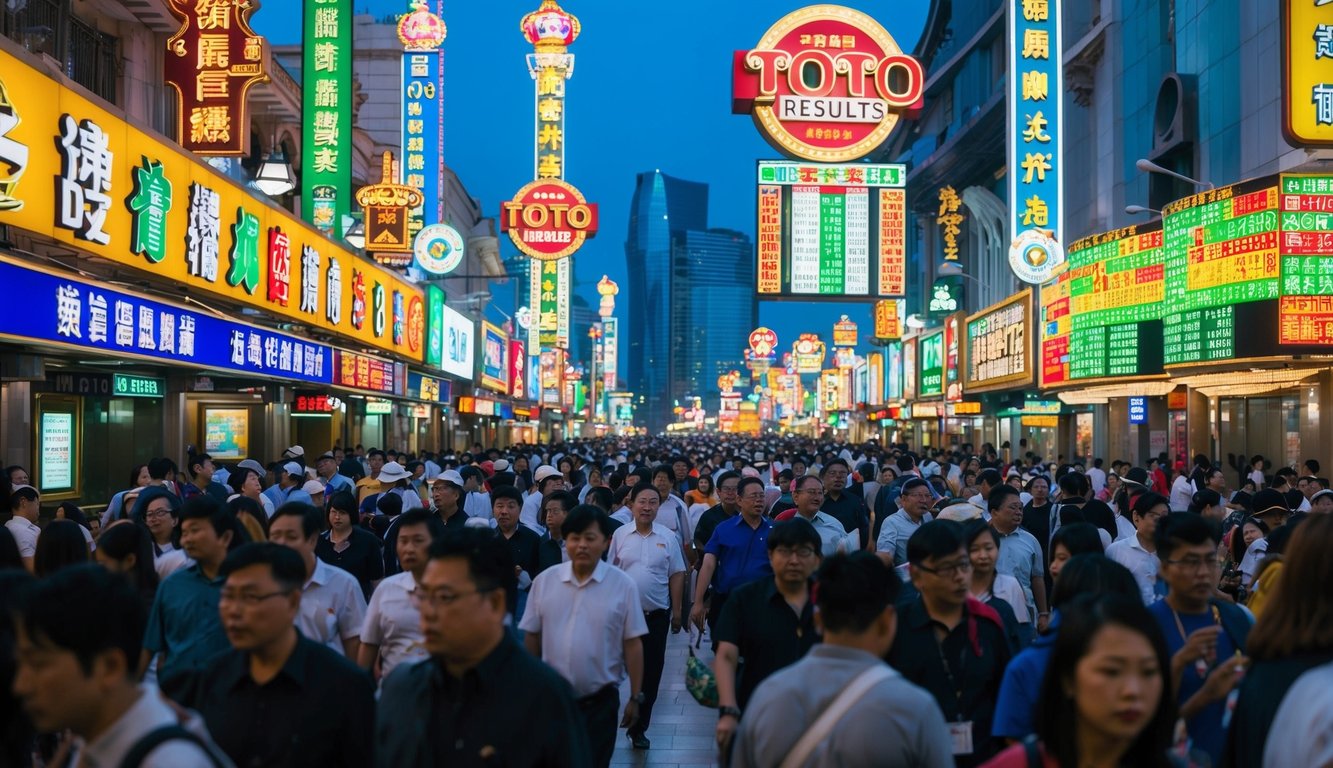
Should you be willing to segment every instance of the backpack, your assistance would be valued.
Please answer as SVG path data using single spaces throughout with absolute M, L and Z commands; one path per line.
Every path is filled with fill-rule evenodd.
M 184 741 L 196 745 L 208 755 L 212 768 L 222 768 L 223 764 L 216 756 L 208 744 L 199 736 L 179 725 L 172 724 L 160 727 L 141 737 L 130 749 L 120 763 L 119 768 L 139 768 L 152 751 L 166 742 L 175 741 Z

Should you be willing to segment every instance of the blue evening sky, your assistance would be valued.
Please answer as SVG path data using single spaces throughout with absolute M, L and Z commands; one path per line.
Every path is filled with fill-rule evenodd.
M 732 51 L 753 46 L 769 26 L 787 12 L 811 3 L 786 0 L 684 0 L 650 4 L 627 0 L 567 0 L 562 7 L 580 18 L 583 33 L 571 49 L 577 64 L 567 92 L 567 179 L 600 206 L 600 232 L 575 255 L 576 292 L 597 306 L 596 282 L 604 273 L 622 285 L 621 303 L 627 300 L 624 246 L 636 173 L 653 170 L 710 185 L 709 226 L 737 229 L 755 237 L 755 160 L 781 157 L 762 138 L 749 116 L 730 113 Z M 489 216 L 498 216 L 500 203 L 533 177 L 534 88 L 524 58 L 531 49 L 519 31 L 519 19 L 539 5 L 538 0 L 446 0 L 443 17 L 449 30 L 445 46 L 445 158 Z M 799 332 L 815 332 L 829 340 L 832 323 L 844 312 L 861 326 L 863 339 L 871 324 L 871 304 L 760 302 L 760 321 L 777 331 L 780 348 L 787 348 Z M 877 17 L 907 52 L 915 48 L 929 7 L 929 1 L 853 2 L 844 3 Z M 300 43 L 301 4 L 292 0 L 268 0 L 251 19 L 255 30 L 277 44 Z M 355 0 L 355 11 L 381 17 L 408 11 L 408 0 Z M 502 255 L 507 258 L 516 249 L 502 236 Z M 513 288 L 496 286 L 493 290 L 500 302 Z

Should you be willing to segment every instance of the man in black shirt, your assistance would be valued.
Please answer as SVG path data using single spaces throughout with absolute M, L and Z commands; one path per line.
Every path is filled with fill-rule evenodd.
M 716 624 L 714 638 L 717 643 L 715 662 L 719 704 L 718 743 L 724 750 L 738 724 L 741 713 L 755 689 L 769 675 L 799 660 L 818 640 L 813 617 L 813 603 L 810 597 L 811 578 L 820 563 L 822 540 L 812 525 L 802 517 L 775 524 L 766 541 L 767 551 L 775 576 L 749 583 L 735 590 L 729 597 Z M 746 660 L 738 677 L 736 673 L 740 657 Z
M 462 508 L 463 490 L 463 479 L 456 470 L 443 470 L 431 485 L 431 497 L 434 511 L 450 530 L 463 527 L 469 517 Z
M 866 506 L 861 496 L 847 491 L 847 481 L 849 474 L 849 466 L 843 459 L 833 458 L 824 464 L 819 476 L 825 485 L 825 498 L 821 511 L 832 516 L 842 523 L 847 533 L 859 530 L 860 545 L 862 549 L 866 548 L 870 531 L 870 525 Z
M 540 536 L 528 527 L 518 524 L 523 501 L 522 494 L 514 486 L 502 486 L 493 490 L 491 496 L 492 512 L 497 524 L 495 535 L 506 540 L 512 553 L 518 585 L 517 599 L 514 608 L 515 624 L 522 618 L 532 581 L 540 571 L 539 558 Z
M 384 682 L 376 726 L 377 766 L 384 768 L 432 768 L 441 764 L 469 768 L 495 765 L 581 768 L 591 764 L 586 730 L 569 684 L 556 672 L 521 649 L 504 627 L 507 610 L 505 595 L 515 584 L 510 548 L 487 530 L 451 531 L 432 545 L 429 560 L 416 593 L 429 661 L 400 665 Z
M 909 681 L 929 691 L 941 708 L 952 734 L 956 764 L 961 768 L 979 765 L 991 757 L 1000 745 L 990 736 L 995 704 L 1010 652 L 1002 621 L 992 608 L 969 597 L 972 566 L 959 523 L 941 520 L 922 524 L 909 540 L 907 551 L 911 581 L 920 595 L 898 606 L 899 624 L 887 661 Z
M 361 768 L 372 763 L 372 719 L 375 705 L 372 679 L 343 656 L 300 635 L 293 623 L 300 609 L 306 567 L 299 553 L 276 543 L 259 542 L 244 545 L 228 555 L 219 572 L 225 579 L 219 604 L 223 626 L 233 649 L 217 657 L 200 673 L 191 701 L 184 702 L 200 713 L 216 743 L 238 766 L 335 767 Z
M 724 471 L 717 479 L 716 487 L 720 503 L 702 513 L 694 531 L 694 540 L 698 551 L 702 552 L 717 525 L 739 513 L 737 490 L 741 475 L 732 471 Z M 702 556 L 695 567 L 702 563 Z

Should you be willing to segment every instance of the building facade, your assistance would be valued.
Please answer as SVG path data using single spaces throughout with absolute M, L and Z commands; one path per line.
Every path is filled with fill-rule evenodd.
M 673 232 L 671 238 L 670 314 L 669 389 L 674 401 L 690 396 L 701 397 L 707 409 L 715 409 L 719 399 L 718 376 L 733 371 L 745 373 L 744 354 L 749 333 L 758 325 L 757 301 L 753 289 L 755 282 L 754 250 L 750 237 L 734 230 L 712 229 L 706 231 L 690 230 Z

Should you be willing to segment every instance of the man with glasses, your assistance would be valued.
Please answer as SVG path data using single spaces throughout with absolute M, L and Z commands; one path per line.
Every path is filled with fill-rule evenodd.
M 702 551 L 717 526 L 722 522 L 739 514 L 737 490 L 741 478 L 737 472 L 725 471 L 719 475 L 715 486 L 720 503 L 705 511 L 700 517 L 694 531 L 694 541 L 698 551 Z
M 705 617 L 704 597 L 706 591 L 711 584 L 713 593 L 707 608 L 708 627 L 713 628 L 731 591 L 752 581 L 772 575 L 772 569 L 766 554 L 765 541 L 773 523 L 762 515 L 765 496 L 764 484 L 759 478 L 747 477 L 741 479 L 737 486 L 740 513 L 717 525 L 705 546 L 691 616 L 692 623 L 702 631 Z
M 280 765 L 295 768 L 360 767 L 372 764 L 373 742 L 374 687 L 369 677 L 339 653 L 301 635 L 295 624 L 302 605 L 302 585 L 306 578 L 306 565 L 296 550 L 269 541 L 243 545 L 227 556 L 219 572 L 224 581 L 217 605 L 231 650 L 216 657 L 198 676 L 193 697 L 183 702 L 199 711 L 215 741 L 237 766 Z
M 1169 587 L 1166 597 L 1148 606 L 1160 626 L 1171 655 L 1170 690 L 1177 691 L 1179 708 L 1194 747 L 1209 754 L 1214 765 L 1220 765 L 1226 735 L 1225 700 L 1238 681 L 1247 639 L 1252 622 L 1247 613 L 1230 603 L 1213 598 L 1218 579 L 1217 547 L 1221 539 L 1214 525 L 1195 513 L 1169 513 L 1154 523 L 1156 555 L 1160 561 L 1160 575 Z
M 720 749 L 726 750 L 751 695 L 762 681 L 779 670 L 801 659 L 818 640 L 810 597 L 812 577 L 821 560 L 821 536 L 803 517 L 775 524 L 768 536 L 766 550 L 773 577 L 755 581 L 737 588 L 728 600 L 717 622 L 714 637 L 717 647 L 714 665 L 720 706 L 716 737 Z M 741 657 L 745 660 L 738 677 L 737 670 Z M 818 485 L 818 479 L 811 476 L 809 480 Z
M 840 458 L 834 458 L 825 463 L 819 476 L 823 480 L 825 493 L 822 510 L 842 523 L 846 533 L 858 532 L 858 540 L 859 548 L 865 549 L 869 543 L 870 523 L 865 503 L 860 495 L 847 492 L 847 482 L 850 472 L 848 463 Z
M 795 480 L 796 487 L 793 493 L 795 507 L 776 516 L 775 521 L 779 522 L 794 519 L 798 516 L 811 524 L 821 538 L 821 556 L 827 558 L 840 551 L 851 552 L 859 550 L 859 535 L 857 531 L 847 532 L 839 521 L 821 510 L 826 495 L 822 481 L 813 476 L 803 476 Z
M 431 768 L 438 765 L 504 765 L 587 766 L 590 762 L 586 728 L 577 709 L 570 684 L 549 667 L 523 651 L 506 626 L 508 611 L 507 593 L 517 586 L 510 547 L 489 529 L 451 529 L 429 547 L 429 558 L 411 596 L 420 614 L 427 661 L 402 664 L 384 680 L 376 725 L 376 765 L 385 768 Z
M 927 482 L 914 477 L 904 483 L 897 498 L 899 508 L 885 519 L 876 543 L 876 553 L 889 567 L 900 565 L 907 560 L 907 544 L 912 535 L 922 524 L 930 522 L 933 518 L 930 512 L 934 499 Z
M 907 555 L 911 580 L 921 598 L 899 606 L 899 625 L 886 661 L 909 681 L 929 691 L 948 722 L 956 765 L 965 768 L 985 763 L 1003 745 L 991 737 L 991 723 L 999 687 L 1011 654 L 1002 621 L 993 609 L 970 597 L 971 564 L 960 524 L 941 520 L 924 523 L 908 540 Z
M 1019 491 L 1008 485 L 1001 485 L 992 490 L 988 500 L 991 517 L 991 526 L 998 534 L 999 550 L 995 567 L 997 573 L 1013 576 L 1023 589 L 1030 614 L 1037 614 L 1037 630 L 1044 633 L 1050 618 L 1046 590 L 1044 561 L 1040 542 L 1030 533 L 1021 527 L 1024 505 Z

